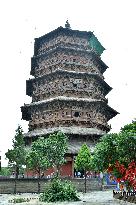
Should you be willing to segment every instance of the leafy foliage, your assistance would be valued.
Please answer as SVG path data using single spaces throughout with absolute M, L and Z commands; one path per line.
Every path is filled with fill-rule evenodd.
M 91 164 L 92 160 L 91 159 L 91 155 L 89 147 L 85 144 L 83 144 L 76 158 L 75 162 L 75 166 L 76 170 L 84 171 L 85 179 L 85 194 L 86 192 L 86 171 L 89 171 L 91 168 Z
M 25 147 L 25 143 L 23 137 L 23 131 L 21 127 L 22 126 L 18 126 L 17 131 L 16 129 L 16 134 L 13 140 L 13 149 L 8 150 L 5 154 L 7 159 L 9 160 L 9 165 L 10 167 L 14 167 L 16 171 L 16 177 L 18 177 L 19 171 L 19 169 L 23 166 L 21 165 L 25 165 L 26 155 Z
M 136 135 L 136 120 L 132 121 L 132 123 L 125 125 L 122 129 L 121 127 L 121 132 L 125 132 L 129 133 L 134 134 Z
M 27 166 L 29 169 L 36 170 L 40 179 L 41 172 L 42 171 L 43 171 L 50 167 L 55 167 L 58 174 L 60 166 L 61 165 L 65 162 L 64 157 L 64 155 L 67 149 L 67 139 L 65 135 L 63 133 L 59 132 L 57 133 L 51 134 L 48 138 L 44 138 L 44 137 L 38 139 L 34 142 L 33 142 L 30 150 L 26 158 Z M 38 182 L 38 192 L 40 192 L 40 180 Z
M 40 183 L 41 171 L 43 171 L 49 167 L 49 162 L 46 154 L 44 154 L 47 146 L 47 140 L 43 138 L 39 138 L 34 142 L 33 142 L 30 150 L 26 158 L 27 169 L 28 168 L 32 170 L 35 170 L 38 174 L 38 194 L 40 191 Z
M 131 161 L 133 162 L 129 163 L 128 168 L 126 170 L 125 174 L 124 179 L 129 182 L 130 186 L 133 187 L 133 188 L 136 192 L 136 162 L 135 161 Z
M 39 175 L 40 178 L 40 172 L 43 170 L 47 169 L 49 166 L 49 162 L 47 158 L 47 155 L 45 155 L 45 152 L 47 144 L 47 140 L 43 138 L 39 138 L 34 142 L 33 142 L 31 147 L 30 151 L 29 151 L 27 156 L 26 159 L 27 168 L 31 169 L 32 170 L 36 170 Z
M 5 176 L 10 176 L 11 175 L 11 171 L 9 167 L 2 167 L 0 173 L 0 175 Z
M 116 153 L 117 151 L 117 157 L 116 157 L 119 162 L 123 164 L 127 167 L 129 163 L 133 162 L 131 161 L 136 161 L 136 133 L 134 137 L 132 133 L 123 132 L 118 134 L 117 143 L 117 148 Z
M 16 203 L 29 202 L 31 200 L 29 198 L 25 199 L 26 198 L 14 198 L 14 199 L 7 201 L 10 203 Z
M 117 155 L 116 151 L 117 147 L 117 139 L 118 135 L 116 134 L 108 134 L 104 136 L 100 139 L 100 141 L 96 146 L 93 154 L 92 161 L 92 168 L 96 171 L 103 171 L 109 167 L 109 164 L 114 164 L 114 163 L 117 159 Z
M 89 148 L 86 144 L 83 144 L 76 158 L 75 163 L 75 168 L 78 170 L 84 170 L 89 171 L 91 167 L 91 154 Z
M 50 167 L 56 167 L 57 169 L 58 170 L 61 165 L 64 164 L 65 161 L 64 156 L 68 148 L 67 145 L 67 138 L 63 133 L 59 132 L 57 133 L 52 134 L 47 138 L 43 138 L 45 137 L 40 138 L 34 142 L 33 141 L 31 149 L 27 157 L 27 164 L 30 169 L 41 170 Z
M 46 149 L 44 151 L 45 156 L 46 154 L 48 161 L 49 159 L 49 164 L 56 169 L 57 172 L 61 171 L 60 170 L 60 166 L 65 163 L 65 159 L 64 156 L 68 148 L 67 143 L 67 138 L 65 134 L 61 132 L 57 132 L 57 133 L 50 134 L 50 135 L 47 139 Z
M 109 134 L 102 137 L 101 140 L 96 146 L 92 160 L 93 168 L 94 170 L 103 171 L 107 170 L 107 171 L 115 176 L 117 181 L 123 180 L 134 188 L 136 187 L 136 179 L 135 181 L 136 173 L 136 163 L 135 165 L 136 159 L 136 123 L 134 120 L 131 124 L 127 125 L 124 126 L 118 134 Z M 133 169 L 132 167 L 133 164 Z
M 131 163 L 130 162 L 126 168 L 123 164 L 122 164 L 117 161 L 116 161 L 115 165 L 110 166 L 108 169 L 108 173 L 112 174 L 113 176 L 113 178 L 116 177 L 115 180 L 118 182 L 124 181 L 126 185 L 127 188 L 129 189 L 133 188 L 136 192 L 136 164 L 133 160 Z
M 43 202 L 49 202 L 66 201 L 79 201 L 79 199 L 77 195 L 76 189 L 74 187 L 70 182 L 66 181 L 62 181 L 62 180 L 57 178 L 56 176 L 52 181 L 48 187 L 49 188 L 46 188 L 44 193 L 40 195 L 40 196 L 39 200 Z
M 92 159 L 93 169 L 96 170 L 100 171 L 104 171 L 111 165 L 113 165 L 118 161 L 122 164 L 127 167 L 129 163 L 133 161 L 133 160 L 136 161 L 136 136 L 131 136 L 130 133 L 125 132 L 121 132 L 118 134 L 108 134 L 102 137 L 100 142 L 96 145 L 94 152 L 93 158 Z

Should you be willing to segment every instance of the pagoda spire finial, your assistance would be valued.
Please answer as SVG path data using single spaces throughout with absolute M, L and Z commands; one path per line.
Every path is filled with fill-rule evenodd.
M 65 28 L 66 28 L 70 29 L 71 27 L 70 28 L 70 23 L 68 22 L 68 18 L 65 24 Z

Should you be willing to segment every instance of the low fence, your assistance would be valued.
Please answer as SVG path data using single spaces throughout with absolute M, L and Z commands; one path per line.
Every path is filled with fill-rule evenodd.
M 113 190 L 113 197 L 116 199 L 123 200 L 128 202 L 135 203 L 136 205 L 136 191 L 132 191 L 124 192 L 126 191 L 121 192 L 117 192 Z
M 0 179 L 0 194 L 7 194 L 14 193 L 15 189 L 15 185 L 16 187 L 16 193 L 37 193 L 38 191 L 38 179 L 34 178 L 35 179 L 31 178 L 18 179 L 15 181 L 16 180 L 12 178 L 9 178 L 5 179 Z M 87 191 L 100 190 L 101 190 L 102 187 L 97 178 L 92 178 L 94 179 L 87 179 Z M 79 178 L 75 178 L 71 179 L 66 178 L 62 180 L 67 180 L 71 181 L 72 184 L 76 187 L 77 191 L 84 191 L 84 179 Z M 41 189 L 40 187 L 40 192 L 42 192 L 45 190 L 49 183 L 51 179 L 40 179 L 40 183 Z

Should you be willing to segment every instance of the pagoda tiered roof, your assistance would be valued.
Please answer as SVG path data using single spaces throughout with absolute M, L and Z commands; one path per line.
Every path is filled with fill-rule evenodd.
M 57 127 L 42 129 L 36 129 L 32 131 L 30 131 L 23 136 L 28 137 L 32 137 L 41 136 L 53 133 L 59 131 L 60 131 L 66 134 L 71 134 L 86 135 L 102 135 L 106 134 L 106 132 L 96 128 L 85 128 L 77 126 L 78 127 L 74 126 L 67 127 L 59 126 L 61 127 Z
M 32 96 L 33 90 L 33 83 L 38 82 L 41 80 L 46 80 L 46 79 L 50 80 L 55 79 L 59 77 L 61 74 L 61 76 L 78 77 L 78 78 L 81 77 L 84 79 L 86 77 L 94 78 L 97 81 L 104 87 L 105 95 L 107 95 L 112 89 L 103 79 L 100 75 L 94 73 L 88 72 L 82 72 L 70 71 L 59 69 L 53 72 L 36 78 L 30 79 L 26 81 L 26 93 L 28 96 Z
M 90 32 L 86 31 L 82 31 L 70 29 L 65 28 L 61 26 L 56 29 L 48 33 L 43 35 L 43 36 L 36 38 L 35 37 L 35 41 L 36 43 L 41 42 L 44 40 L 50 41 L 49 40 L 53 38 L 54 38 L 59 35 L 64 34 L 68 35 L 69 36 L 75 35 L 81 38 L 84 37 L 82 38 L 86 37 L 84 38 L 90 38 L 92 36 L 93 32 L 89 31 Z
M 103 74 L 106 70 L 108 67 L 101 59 L 101 58 L 92 51 L 90 50 L 86 51 L 88 50 L 78 50 L 70 48 L 66 48 L 65 46 L 65 48 L 60 46 L 61 47 L 57 47 L 52 50 L 50 50 L 47 52 L 46 52 L 43 54 L 37 56 L 33 56 L 31 59 L 31 70 L 30 74 L 33 75 L 34 75 L 35 71 L 35 67 L 37 66 L 37 61 L 39 58 L 43 58 L 45 60 L 47 58 L 51 58 L 51 56 L 55 53 L 61 52 L 62 51 L 66 53 L 69 52 L 72 54 L 73 52 L 74 56 L 76 52 L 77 56 L 79 54 L 87 54 L 89 58 L 91 58 L 92 60 L 92 58 L 96 60 L 97 64 L 99 64 L 99 68 L 101 73 Z M 86 66 L 89 67 L 89 64 L 85 65 L 87 64 L 82 64 L 82 66 Z M 69 62 L 63 62 L 63 64 L 67 64 Z M 55 63 L 52 64 L 48 66 L 52 66 L 56 64 L 57 63 L 53 64 Z M 75 64 L 76 66 L 76 63 L 72 63 Z M 78 67 L 78 62 L 77 65 Z
M 101 100 L 88 98 L 69 97 L 68 97 L 62 96 L 60 96 L 52 98 L 49 99 L 36 102 L 33 102 L 29 104 L 26 104 L 23 106 L 21 108 L 22 113 L 24 113 L 24 118 L 22 115 L 22 118 L 26 120 L 30 120 L 31 118 L 31 108 L 36 107 L 44 107 L 46 110 L 49 104 L 53 107 L 56 107 L 56 103 L 54 102 L 61 102 L 59 103 L 67 102 L 67 105 L 71 105 L 69 104 L 72 103 L 78 105 L 80 107 L 88 107 L 92 104 L 95 105 L 99 105 L 101 107 L 100 111 L 104 110 L 103 111 L 107 117 L 107 120 L 109 120 L 118 114 L 118 112 L 112 108 L 105 102 Z
M 86 31 L 82 31 L 70 29 L 64 28 L 60 26 L 61 27 L 59 27 L 56 29 L 38 38 L 35 38 L 35 55 L 37 55 L 36 52 L 37 49 L 39 44 L 41 44 L 46 41 L 48 41 L 60 35 L 74 36 L 75 38 L 75 36 L 80 38 L 84 38 L 88 39 L 89 42 L 91 38 L 94 38 L 92 39 L 96 41 L 99 46 L 100 47 L 101 47 L 103 53 L 103 49 L 104 51 L 105 49 L 101 44 L 96 37 L 93 32 L 89 31 L 90 32 Z
M 25 135 L 30 143 L 32 137 L 37 138 L 40 136 L 49 134 L 60 130 L 69 136 L 71 136 L 69 147 L 70 153 L 77 153 L 81 144 L 80 139 L 90 139 L 90 147 L 92 144 L 92 137 L 96 136 L 97 140 L 95 142 L 103 135 L 107 133 L 112 128 L 108 125 L 108 121 L 117 115 L 117 111 L 113 109 L 108 105 L 108 101 L 105 97 L 112 88 L 105 82 L 103 74 L 108 67 L 101 59 L 101 55 L 105 49 L 94 34 L 95 33 L 86 31 L 72 30 L 67 20 L 66 24 L 66 28 L 60 27 L 40 37 L 35 39 L 34 50 L 34 55 L 31 59 L 31 70 L 30 74 L 35 77 L 26 81 L 26 94 L 32 97 L 32 102 L 21 107 L 22 119 L 29 121 L 29 131 Z M 78 135 L 77 144 L 78 145 L 72 144 L 72 139 L 75 139 L 75 135 Z

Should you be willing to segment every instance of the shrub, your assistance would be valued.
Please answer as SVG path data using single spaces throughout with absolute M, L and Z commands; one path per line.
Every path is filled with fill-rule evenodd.
M 41 194 L 39 200 L 43 202 L 49 202 L 66 201 L 79 201 L 79 199 L 77 195 L 77 192 L 75 188 L 70 182 L 66 181 L 62 181 L 62 180 L 57 178 L 56 176 L 51 182 L 44 192 L 45 193 Z
M 27 198 L 28 199 L 22 198 L 14 198 L 14 199 L 7 201 L 10 203 L 16 203 L 29 202 L 31 200 Z

